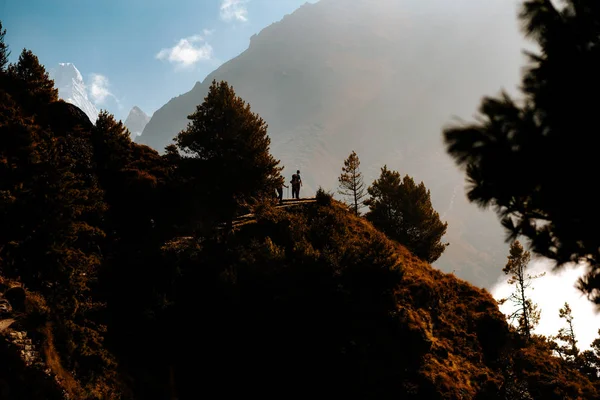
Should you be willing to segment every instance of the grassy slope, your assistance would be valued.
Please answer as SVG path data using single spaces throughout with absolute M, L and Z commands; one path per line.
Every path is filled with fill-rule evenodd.
M 371 349 L 372 355 L 356 363 L 366 369 L 362 388 L 373 394 L 374 387 L 379 387 L 378 395 L 384 395 L 382 387 L 409 395 L 443 398 L 473 398 L 483 387 L 499 387 L 503 379 L 496 365 L 500 356 L 500 349 L 508 339 L 508 327 L 494 300 L 489 293 L 451 275 L 443 273 L 418 259 L 402 246 L 388 239 L 363 218 L 354 217 L 342 204 L 334 202 L 329 206 L 310 205 L 288 211 L 269 209 L 258 211 L 258 223 L 241 228 L 234 240 L 238 250 L 250 244 L 254 250 L 262 248 L 277 256 L 277 269 L 295 259 L 308 257 L 314 260 L 327 260 L 316 267 L 327 270 L 327 278 L 337 280 L 342 292 L 350 293 L 333 312 L 337 314 L 348 312 L 352 326 L 347 334 L 352 338 L 351 342 L 362 340 L 365 348 Z M 254 258 L 246 265 L 264 264 L 264 259 Z M 307 291 L 298 295 L 304 296 L 315 291 L 304 287 Z M 237 269 L 237 276 L 244 274 L 243 269 Z M 384 270 L 388 271 L 378 276 L 372 275 Z M 383 320 L 373 314 L 385 314 Z M 308 324 L 315 322 L 308 318 L 304 322 Z M 360 326 L 364 321 L 366 325 L 363 332 Z M 390 353 L 384 357 L 379 351 Z M 391 385 L 387 380 L 397 382 Z

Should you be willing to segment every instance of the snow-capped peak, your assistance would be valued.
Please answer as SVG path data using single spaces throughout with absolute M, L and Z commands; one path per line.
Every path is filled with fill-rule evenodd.
M 83 78 L 79 70 L 71 63 L 58 63 L 59 67 L 56 71 L 57 73 L 56 78 L 61 81 L 69 81 L 71 79 L 77 82 L 83 83 Z
M 150 117 L 146 114 L 138 107 L 134 106 L 130 112 L 124 124 L 129 130 L 131 134 L 131 139 L 135 140 L 136 137 L 141 135 L 146 125 L 150 121 Z
M 50 71 L 50 77 L 54 80 L 55 86 L 59 92 L 59 97 L 68 102 L 78 107 L 85 112 L 92 123 L 95 123 L 98 116 L 98 111 L 94 105 L 89 99 L 87 93 L 87 88 L 81 74 L 74 64 L 70 63 L 59 63 L 57 68 Z

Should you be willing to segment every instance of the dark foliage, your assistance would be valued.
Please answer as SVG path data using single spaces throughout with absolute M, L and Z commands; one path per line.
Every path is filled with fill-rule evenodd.
M 556 261 L 558 266 L 573 261 L 588 261 L 592 267 L 581 282 L 581 288 L 600 304 L 600 214 L 595 197 L 588 194 L 597 177 L 597 152 L 600 142 L 598 135 L 591 133 L 597 126 L 598 94 L 600 87 L 600 3 L 593 1 L 570 0 L 561 2 L 559 9 L 549 0 L 527 0 L 522 5 L 520 19 L 526 34 L 540 46 L 540 54 L 529 54 L 529 64 L 521 82 L 522 101 L 517 102 L 504 93 L 496 98 L 485 98 L 479 109 L 478 123 L 445 129 L 444 135 L 448 151 L 461 166 L 465 167 L 470 187 L 468 193 L 469 199 L 483 207 L 493 206 L 508 232 L 511 240 L 521 235 L 529 239 L 532 251 Z
M 329 206 L 332 204 L 333 198 L 333 194 L 327 191 L 321 187 L 319 187 L 316 193 L 315 197 L 317 204 L 324 206 Z
M 103 324 L 93 317 L 100 305 L 91 295 L 94 282 L 101 264 L 99 245 L 105 234 L 98 224 L 106 208 L 93 168 L 91 143 L 85 137 L 90 133 L 74 120 L 55 129 L 49 112 L 50 106 L 56 99 L 56 90 L 44 69 L 31 52 L 24 51 L 17 64 L 9 66 L 5 84 L 0 90 L 0 210 L 2 221 L 0 228 L 0 269 L 2 276 L 19 280 L 29 289 L 39 293 L 52 305 L 44 310 L 38 327 L 41 332 L 52 326 L 52 332 L 43 336 L 47 346 L 58 351 L 62 356 L 50 365 L 57 370 L 66 370 L 78 375 L 81 388 L 73 388 L 72 392 L 100 398 L 115 389 L 106 387 L 106 392 L 98 386 L 99 382 L 111 379 L 112 357 L 102 345 Z
M 27 113 L 40 115 L 45 113 L 45 107 L 50 103 L 58 100 L 58 90 L 54 87 L 54 83 L 49 77 L 48 73 L 38 59 L 30 50 L 24 49 L 20 55 L 17 63 L 9 65 L 7 69 L 8 79 L 5 84 L 12 86 L 11 95 L 18 101 L 19 105 Z
M 8 58 L 10 54 L 10 52 L 4 40 L 6 33 L 6 29 L 3 29 L 3 27 L 1 21 L 0 22 L 0 74 L 4 72 L 6 67 L 8 64 Z
M 418 186 L 412 178 L 407 175 L 402 179 L 398 172 L 388 170 L 385 165 L 381 170 L 381 175 L 368 189 L 370 198 L 363 203 L 370 208 L 365 217 L 387 235 L 405 246 L 420 258 L 428 262 L 432 263 L 438 259 L 449 244 L 440 242 L 445 233 L 448 225 L 442 222 L 431 204 L 430 193 L 421 182 Z
M 185 164 L 187 171 L 183 171 L 188 179 L 202 191 L 196 195 L 192 194 L 199 205 L 210 208 L 219 221 L 230 221 L 243 210 L 247 210 L 247 205 L 262 197 L 271 197 L 280 180 L 280 172 L 279 161 L 274 159 L 269 152 L 270 140 L 267 134 L 267 124 L 258 115 L 251 112 L 250 105 L 243 101 L 226 82 L 213 82 L 203 103 L 197 106 L 196 112 L 189 116 L 190 122 L 186 130 L 182 131 L 176 138 L 177 145 L 186 157 L 190 157 Z

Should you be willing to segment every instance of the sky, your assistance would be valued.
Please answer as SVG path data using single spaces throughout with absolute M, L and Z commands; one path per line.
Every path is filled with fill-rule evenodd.
M 191 90 L 197 81 L 201 81 L 221 64 L 238 55 L 247 48 L 251 36 L 290 13 L 306 2 L 315 3 L 315 0 L 66 0 L 0 0 L 0 18 L 7 31 L 5 39 L 11 50 L 10 62 L 16 61 L 23 48 L 31 49 L 48 71 L 62 62 L 71 62 L 78 68 L 87 84 L 90 98 L 99 109 L 106 109 L 123 121 L 132 107 L 137 106 L 150 115 L 172 98 Z
M 534 331 L 535 333 L 550 336 L 556 335 L 561 328 L 565 326 L 565 320 L 559 317 L 559 309 L 563 307 L 564 303 L 568 302 L 572 310 L 574 329 L 579 349 L 589 349 L 591 342 L 597 338 L 600 327 L 600 316 L 593 305 L 575 286 L 578 278 L 584 275 L 586 267 L 569 265 L 553 273 L 552 268 L 552 263 L 546 259 L 540 258 L 535 259 L 532 255 L 532 261 L 528 267 L 528 273 L 533 276 L 545 273 L 545 275 L 534 280 L 529 292 L 525 295 L 541 308 L 540 322 Z M 497 300 L 509 297 L 514 290 L 514 285 L 508 285 L 505 275 L 489 290 Z M 515 308 L 510 302 L 506 302 L 499 309 L 506 315 L 511 314 Z

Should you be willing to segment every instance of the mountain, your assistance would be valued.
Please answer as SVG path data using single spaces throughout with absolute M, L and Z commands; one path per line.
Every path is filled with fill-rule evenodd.
M 58 67 L 50 71 L 50 77 L 54 80 L 55 86 L 59 92 L 59 97 L 65 101 L 74 105 L 84 111 L 92 123 L 95 123 L 99 112 L 94 105 L 88 98 L 87 89 L 82 76 L 78 69 L 71 63 L 59 63 Z
M 344 158 L 353 150 L 357 152 L 367 184 L 376 178 L 383 165 L 423 181 L 431 191 L 433 205 L 449 224 L 446 239 L 451 244 L 435 266 L 482 286 L 490 286 L 499 278 L 508 249 L 500 223 L 490 211 L 481 211 L 466 200 L 464 176 L 444 150 L 441 129 L 456 117 L 469 118 L 477 108 L 482 95 L 493 95 L 503 88 L 510 93 L 516 89 L 520 76 L 523 42 L 518 29 L 516 3 L 502 0 L 485 1 L 461 0 L 450 4 L 444 0 L 429 0 L 426 5 L 416 0 L 322 0 L 313 4 L 307 3 L 251 38 L 249 48 L 237 57 L 225 63 L 186 93 L 174 98 L 154 113 L 138 141 L 161 151 L 188 122 L 187 118 L 203 100 L 213 79 L 228 81 L 234 89 L 269 125 L 273 154 L 282 161 L 287 178 L 297 169 L 301 169 L 304 185 L 301 195 L 312 195 L 318 186 L 335 191 Z
M 130 112 L 124 124 L 131 133 L 131 139 L 134 140 L 141 135 L 145 127 L 151 118 L 138 107 L 134 106 Z

